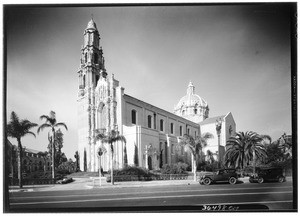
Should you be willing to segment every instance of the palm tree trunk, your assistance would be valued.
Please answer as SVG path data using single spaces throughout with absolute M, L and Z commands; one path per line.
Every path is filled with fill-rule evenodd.
M 111 144 L 111 184 L 114 185 L 113 172 L 113 147 L 111 142 L 110 146 Z
M 56 130 L 52 129 L 53 136 L 52 143 L 52 179 L 55 179 L 55 144 L 54 146 L 55 140 L 55 131 Z
M 192 158 L 192 171 L 194 175 L 194 181 L 197 181 L 197 175 L 196 160 L 196 156 L 193 154 L 191 154 Z
M 197 164 L 195 160 L 194 163 L 194 181 L 197 181 Z
M 18 139 L 18 151 L 19 149 L 18 154 L 18 171 L 19 187 L 21 188 L 23 187 L 22 174 L 22 148 L 21 141 L 22 140 Z
M 11 153 L 11 158 L 10 156 L 11 162 L 10 160 L 11 164 L 10 162 L 11 165 L 11 169 L 12 179 L 14 178 L 14 163 L 13 152 L 13 148 L 12 146 Z
M 256 163 L 255 159 L 256 161 L 255 149 L 253 149 L 253 174 L 255 174 L 255 164 L 256 166 L 255 161 Z

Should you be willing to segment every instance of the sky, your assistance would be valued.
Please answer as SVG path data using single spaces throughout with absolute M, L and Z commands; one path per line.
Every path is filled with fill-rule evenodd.
M 69 131 L 62 130 L 64 134 L 64 146 L 62 150 L 68 158 L 74 159 L 74 154 L 77 149 L 77 114 L 78 72 L 80 60 L 80 50 L 83 43 L 83 33 L 89 21 L 93 18 L 97 25 L 101 39 L 100 43 L 103 48 L 106 68 L 109 75 L 113 73 L 115 77 L 125 89 L 125 93 L 173 113 L 174 107 L 185 94 L 190 81 L 194 84 L 196 93 L 208 103 L 211 117 L 232 113 L 237 126 L 237 131 L 251 131 L 269 135 L 275 140 L 285 133 L 292 134 L 291 121 L 291 28 L 289 7 L 268 4 L 260 5 L 185 5 L 178 6 L 171 5 L 159 6 L 128 6 L 74 7 L 74 5 L 46 7 L 29 7 L 7 8 L 4 12 L 5 17 L 6 51 L 6 100 L 7 121 L 12 111 L 16 112 L 20 119 L 27 119 L 39 125 L 45 123 L 38 118 L 42 115 L 48 115 L 51 110 L 56 112 L 57 121 L 66 123 Z M 35 129 L 36 137 L 29 135 L 22 138 L 22 144 L 28 148 L 45 151 L 48 145 L 47 130 L 37 134 Z M 11 143 L 16 144 L 16 140 L 10 139 Z

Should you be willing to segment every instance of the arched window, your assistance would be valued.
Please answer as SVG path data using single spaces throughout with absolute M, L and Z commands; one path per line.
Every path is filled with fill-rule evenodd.
M 170 125 L 171 134 L 175 133 L 174 132 L 174 124 L 172 122 Z
M 164 131 L 164 123 L 163 119 L 160 119 L 160 131 Z
M 148 128 L 152 128 L 152 116 L 150 115 L 148 115 Z
M 182 136 L 182 126 L 180 126 L 180 136 Z
M 190 132 L 190 129 L 187 129 L 187 133 L 189 136 Z
M 132 124 L 136 124 L 136 110 L 132 110 L 131 113 L 131 120 Z

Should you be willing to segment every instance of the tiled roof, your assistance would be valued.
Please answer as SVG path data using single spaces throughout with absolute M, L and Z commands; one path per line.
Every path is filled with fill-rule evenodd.
M 223 116 L 219 116 L 205 119 L 205 120 L 199 123 L 201 125 L 209 124 L 214 123 L 219 119 L 220 119 L 220 117 L 223 122 L 224 118 L 226 115 L 221 115 Z

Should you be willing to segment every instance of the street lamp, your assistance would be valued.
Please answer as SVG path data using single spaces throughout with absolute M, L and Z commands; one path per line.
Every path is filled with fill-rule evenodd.
M 216 124 L 216 130 L 218 138 L 218 168 L 220 168 L 221 164 L 220 145 L 220 138 L 221 130 L 222 122 L 221 118 L 217 120 L 216 121 L 215 126 Z

